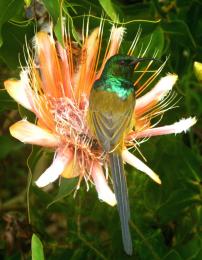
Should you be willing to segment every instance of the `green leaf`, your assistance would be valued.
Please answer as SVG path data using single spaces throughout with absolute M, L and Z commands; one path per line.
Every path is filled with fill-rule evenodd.
M 187 9 L 187 5 L 188 6 L 192 4 L 190 0 L 182 0 L 184 1 L 180 0 L 176 0 L 176 4 L 178 8 L 186 7 Z
M 49 13 L 53 20 L 54 24 L 56 24 L 60 16 L 60 5 L 59 0 L 43 0 L 43 2 Z
M 195 61 L 194 64 L 193 69 L 194 67 L 194 72 L 197 79 L 201 84 L 202 82 L 202 63 L 198 62 Z
M 12 109 L 17 109 L 17 104 L 9 95 L 6 90 L 0 90 L 0 112 L 1 112 Z
M 23 8 L 24 3 L 23 0 L 1 0 L 0 3 L 0 8 L 1 12 L 0 19 L 0 48 L 3 43 L 2 34 L 2 27 L 4 23 L 8 21 L 15 16 L 18 12 L 22 10 Z
M 145 1 L 144 3 L 136 3 L 128 5 L 122 5 L 120 4 L 121 11 L 122 11 L 124 15 L 123 14 L 124 21 L 137 20 L 149 20 L 154 19 L 150 14 L 148 11 L 150 4 L 151 3 Z
M 201 203 L 200 196 L 200 162 L 196 158 L 193 152 L 184 145 L 180 140 L 180 136 L 176 137 L 172 136 L 167 136 L 160 138 L 156 145 L 158 148 L 155 152 L 152 166 L 153 170 L 159 174 L 162 181 L 162 185 L 158 186 L 149 180 L 145 184 L 144 197 L 146 206 L 155 211 L 160 218 L 161 223 L 165 223 L 178 217 L 190 208 Z M 143 153 L 148 159 L 146 151 L 142 150 Z M 155 169 L 155 163 L 157 166 Z M 149 149 L 145 146 L 147 150 Z
M 148 50 L 145 54 L 145 57 L 153 57 L 154 53 L 157 52 L 158 52 L 156 58 L 160 58 L 162 54 L 164 47 L 164 33 L 160 26 L 158 26 L 153 32 L 146 36 L 141 38 L 139 41 L 135 50 L 135 55 L 139 54 L 139 53 L 142 48 L 142 53 L 148 46 Z
M 63 6 L 60 5 L 64 4 L 61 2 L 61 3 L 57 0 L 50 1 L 48 0 L 43 0 L 43 1 L 51 16 L 53 20 L 55 26 L 54 27 L 54 31 L 57 38 L 63 47 L 64 45 L 63 39 L 63 35 L 62 28 L 63 24 L 62 18 L 63 20 L 63 15 L 62 10 L 64 10 L 64 12 L 67 16 L 67 19 L 70 24 L 72 34 L 74 38 L 77 42 L 79 42 L 79 38 L 77 33 L 71 16 L 69 15 L 68 8 L 72 8 L 73 7 L 69 4 L 67 4 Z
M 183 259 L 195 259 L 197 260 L 201 258 L 197 258 L 197 255 L 201 254 L 202 245 L 202 241 L 200 237 L 196 234 L 191 240 L 186 243 L 185 243 L 180 246 L 179 246 L 178 250 L 182 256 Z
M 66 23 L 68 27 L 69 27 L 73 37 L 79 44 L 80 42 L 80 38 L 76 30 L 73 19 L 69 13 L 69 9 L 74 7 L 70 6 L 72 5 L 66 4 L 63 7 L 63 11 L 67 18 L 67 23 Z M 62 14 L 60 14 L 60 18 L 56 26 L 55 27 L 55 31 L 56 35 L 59 35 L 58 39 L 60 39 L 61 35 L 60 37 L 60 31 L 62 31 L 58 28 L 59 24 L 58 25 L 59 21 L 61 25 L 62 19 Z M 64 43 L 62 42 L 61 42 L 62 44 Z M 83 22 L 83 19 L 82 20 Z
M 73 37 L 76 41 L 78 43 L 80 43 L 80 38 L 78 34 L 74 25 L 73 19 L 70 17 L 69 16 L 70 27 L 71 25 L 71 30 Z
M 41 147 L 37 146 L 33 146 L 32 149 L 32 151 L 30 155 L 29 154 L 28 163 L 28 168 L 32 170 L 30 171 L 34 171 L 37 163 L 38 163 L 39 159 L 42 158 L 43 153 L 43 149 Z
M 31 23 L 24 25 L 26 26 L 22 25 L 21 26 L 9 23 L 6 23 L 3 27 L 2 33 L 4 41 L 4 43 L 0 49 L 0 57 L 8 67 L 12 70 L 18 69 L 20 65 L 19 62 L 19 58 L 21 64 L 24 65 L 25 63 L 23 49 L 24 44 L 25 46 L 25 38 L 29 44 L 29 39 L 33 38 L 34 32 L 34 25 L 35 24 Z
M 145 20 L 142 19 L 138 20 L 132 20 L 122 24 L 124 25 L 122 26 L 126 27 L 126 38 L 130 40 L 130 41 L 133 41 L 139 29 L 141 29 L 141 36 L 140 40 L 146 36 L 151 37 L 151 36 L 159 26 L 159 20 L 154 21 L 152 20 Z M 129 43 L 131 44 L 133 42 Z
M 183 259 L 179 254 L 177 251 L 173 250 L 172 250 L 162 259 L 165 260 L 183 260 Z
M 36 121 L 36 117 L 34 113 L 20 105 L 18 105 L 18 110 L 20 115 L 22 119 L 26 118 L 29 122 L 35 123 Z
M 29 7 L 32 1 L 33 0 L 24 0 L 26 7 Z
M 32 194 L 33 194 L 39 199 L 41 204 L 46 205 L 47 205 L 49 202 L 50 204 L 53 199 L 53 195 L 47 192 L 42 190 L 42 189 L 37 187 L 36 185 L 32 185 L 31 188 L 31 190 Z M 36 210 L 38 209 L 33 207 L 32 210 L 32 214 L 36 211 L 38 211 Z M 32 218 L 33 220 L 33 215 Z
M 112 1 L 110 0 L 99 0 L 99 2 L 102 7 L 106 13 L 112 20 L 112 21 L 117 22 L 119 21 L 118 16 L 113 5 Z
M 33 146 L 32 149 L 32 151 L 29 157 L 28 162 L 28 168 L 30 169 L 35 181 L 47 168 L 48 168 L 51 162 L 53 155 L 53 151 L 49 149 L 42 148 L 38 146 Z
M 32 260 L 42 260 L 46 259 L 44 257 L 43 246 L 41 241 L 37 235 L 35 234 L 33 234 L 32 237 L 31 245 L 32 255 Z
M 57 202 L 62 199 L 69 195 L 76 187 L 76 186 L 78 183 L 78 177 L 74 178 L 66 179 L 68 178 L 61 178 L 61 180 L 58 194 L 56 196 L 54 199 L 47 207 L 50 207 L 53 203 Z
M 5 136 L 0 136 L 0 159 L 2 159 L 6 157 L 9 153 L 13 152 L 13 153 L 20 149 L 24 146 L 24 144 L 20 142 L 8 135 L 3 135 Z
M 186 23 L 182 20 L 177 20 L 169 22 L 162 21 L 161 24 L 164 31 L 167 34 L 174 39 L 173 40 L 173 41 L 177 41 L 178 44 L 183 46 L 185 47 L 189 46 L 193 48 L 196 48 L 196 44 L 191 32 L 190 32 L 189 28 Z
M 62 26 L 62 16 L 61 14 L 54 28 L 54 31 L 58 41 L 60 42 L 63 47 L 64 45 L 63 39 Z
M 37 161 L 35 161 L 33 171 L 33 177 L 35 181 L 50 165 L 52 161 L 53 155 L 53 151 L 49 150 L 41 149 L 36 156 Z

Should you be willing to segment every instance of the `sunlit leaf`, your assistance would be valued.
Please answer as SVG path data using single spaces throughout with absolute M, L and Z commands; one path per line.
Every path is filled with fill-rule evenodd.
M 202 83 L 202 63 L 198 62 L 194 62 L 194 67 L 193 65 L 195 75 L 198 81 Z
M 62 24 L 62 17 L 61 14 L 54 28 L 54 31 L 56 36 L 58 40 L 61 44 L 63 47 L 64 45 L 63 39 Z
M 44 257 L 43 246 L 41 241 L 37 235 L 35 234 L 33 234 L 32 237 L 32 241 L 31 245 L 32 249 L 32 260 L 42 260 L 46 259 Z
M 32 1 L 33 0 L 24 0 L 24 1 L 26 5 L 26 7 L 29 7 Z
M 117 22 L 118 22 L 119 19 L 114 7 L 112 1 L 110 0 L 99 0 L 100 3 L 102 7 L 106 13 L 112 20 L 112 21 Z
M 48 11 L 51 16 L 53 20 L 54 24 L 56 24 L 59 18 L 60 14 L 60 1 L 58 0 L 43 0 L 43 2 Z

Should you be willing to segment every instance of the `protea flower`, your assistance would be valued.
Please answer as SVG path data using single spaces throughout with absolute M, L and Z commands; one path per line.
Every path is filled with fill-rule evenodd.
M 116 204 L 116 199 L 110 187 L 110 179 L 108 175 L 107 158 L 97 141 L 90 131 L 87 118 L 89 93 L 94 82 L 101 74 L 107 60 L 112 56 L 118 53 L 123 37 L 125 29 L 121 27 L 112 27 L 108 44 L 104 56 L 101 61 L 102 38 L 103 24 L 89 35 L 86 33 L 83 37 L 82 47 L 78 47 L 70 38 L 69 34 L 64 34 L 64 47 L 54 39 L 52 32 L 48 33 L 42 31 L 36 34 L 34 42 L 35 48 L 35 57 L 29 56 L 26 68 L 21 69 L 20 80 L 9 80 L 5 81 L 5 87 L 9 94 L 20 104 L 33 112 L 36 116 L 36 124 L 31 123 L 25 118 L 10 127 L 10 134 L 22 142 L 54 149 L 55 153 L 52 164 L 36 181 L 36 186 L 43 187 L 55 181 L 61 176 L 68 178 L 79 176 L 78 188 L 82 179 L 89 180 L 94 183 L 100 199 L 112 206 Z M 157 70 L 142 84 L 142 80 L 152 64 L 151 60 L 134 83 L 137 99 L 134 112 L 135 122 L 134 130 L 130 132 L 125 141 L 125 148 L 123 152 L 123 160 L 148 175 L 155 181 L 160 184 L 161 182 L 157 174 L 155 173 L 139 159 L 128 150 L 131 146 L 139 149 L 138 145 L 141 141 L 153 136 L 185 132 L 196 122 L 195 118 L 183 119 L 171 125 L 157 127 L 150 121 L 155 117 L 163 115 L 165 111 L 170 109 L 170 104 L 174 97 L 170 93 L 177 79 L 177 75 L 169 74 L 160 79 L 158 83 L 145 94 L 141 95 L 159 74 L 162 70 L 164 64 Z M 138 37 L 136 37 L 127 54 L 132 55 L 135 49 Z M 146 52 L 139 54 L 142 58 Z

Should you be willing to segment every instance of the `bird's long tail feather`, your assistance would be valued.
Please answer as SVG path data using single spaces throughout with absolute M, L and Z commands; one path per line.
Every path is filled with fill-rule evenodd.
M 117 200 L 118 210 L 120 218 L 122 234 L 122 238 L 125 251 L 128 255 L 132 255 L 132 243 L 131 236 L 129 228 L 130 212 L 128 197 L 127 185 L 124 171 L 123 162 L 121 155 L 121 154 L 116 151 L 109 154 L 111 170 L 115 194 Z

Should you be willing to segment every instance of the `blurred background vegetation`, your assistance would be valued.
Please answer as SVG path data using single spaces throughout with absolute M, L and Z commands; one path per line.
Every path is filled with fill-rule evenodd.
M 144 175 L 130 167 L 126 167 L 132 217 L 131 226 L 134 254 L 131 259 L 197 260 L 202 259 L 202 179 L 201 171 L 202 129 L 201 121 L 202 107 L 202 82 L 195 77 L 193 67 L 194 61 L 202 62 L 202 0 L 100 0 L 90 1 L 86 0 L 64 1 L 62 6 L 60 0 L 42 0 L 40 5 L 37 1 L 25 0 L 0 0 L 0 126 L 0 259 L 31 259 L 38 260 L 43 259 L 43 250 L 46 259 L 129 259 L 123 252 L 117 210 L 98 200 L 96 192 L 93 187 L 87 192 L 84 182 L 75 199 L 71 193 L 74 182 L 67 182 L 64 190 L 58 194 L 58 183 L 49 191 L 43 191 L 30 184 L 31 174 L 38 175 L 44 170 L 50 161 L 52 154 L 48 151 L 22 144 L 9 135 L 9 126 L 23 116 L 30 116 L 10 98 L 4 90 L 3 81 L 12 77 L 19 78 L 20 64 L 24 64 L 23 49 L 25 45 L 25 38 L 30 42 L 43 19 L 53 19 L 55 35 L 61 40 L 60 16 L 61 10 L 70 22 L 72 36 L 77 40 L 82 28 L 83 15 L 91 14 L 90 27 L 94 28 L 99 24 L 102 14 L 107 20 L 124 22 L 127 30 L 121 52 L 130 45 L 140 25 L 142 29 L 140 44 L 146 46 L 152 35 L 152 42 L 147 56 L 153 55 L 154 51 L 158 49 L 158 57 L 164 61 L 168 55 L 169 59 L 161 76 L 169 72 L 179 74 L 179 79 L 174 89 L 180 98 L 179 107 L 167 113 L 162 122 L 167 124 L 177 121 L 183 117 L 196 116 L 198 120 L 197 124 L 186 134 L 157 137 L 149 140 L 141 146 L 141 151 L 147 159 L 150 167 L 159 174 L 163 184 L 159 187 Z M 105 29 L 104 38 L 109 36 L 109 29 Z

